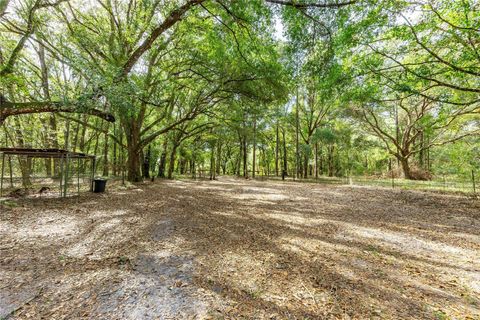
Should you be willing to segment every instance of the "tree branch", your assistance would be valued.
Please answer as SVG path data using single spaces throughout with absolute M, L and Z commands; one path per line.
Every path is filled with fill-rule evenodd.
M 274 4 L 278 4 L 286 6 L 290 6 L 299 9 L 312 8 L 310 7 L 321 8 L 338 8 L 350 5 L 357 3 L 357 0 L 348 1 L 344 2 L 328 3 L 304 2 L 291 1 L 279 0 L 265 0 L 266 2 Z
M 31 102 L 17 103 L 5 101 L 3 97 L 0 97 L 0 125 L 4 122 L 7 117 L 24 114 L 29 114 L 51 112 L 81 113 L 96 116 L 110 122 L 114 122 L 115 118 L 112 114 L 94 108 L 90 108 L 85 110 L 73 105 L 66 105 L 62 103 L 49 101 L 45 102 Z
M 165 20 L 152 31 L 152 32 L 143 42 L 132 54 L 123 66 L 119 79 L 125 77 L 131 70 L 136 63 L 145 52 L 149 50 L 157 38 L 174 25 L 182 19 L 185 13 L 195 6 L 205 1 L 206 0 L 189 0 L 189 1 L 177 9 L 172 11 Z

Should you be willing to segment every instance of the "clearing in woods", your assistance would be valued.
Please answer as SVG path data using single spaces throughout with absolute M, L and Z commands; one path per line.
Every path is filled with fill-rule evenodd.
M 109 193 L 84 195 L 77 199 L 25 199 L 15 208 L 2 207 L 0 217 L 0 318 L 27 319 L 79 319 L 177 319 L 200 318 L 312 319 L 323 318 L 433 319 L 464 318 L 478 319 L 480 315 L 480 207 L 477 201 L 463 197 L 411 191 L 310 184 L 253 181 L 227 178 L 216 181 L 161 181 L 125 189 L 111 188 Z

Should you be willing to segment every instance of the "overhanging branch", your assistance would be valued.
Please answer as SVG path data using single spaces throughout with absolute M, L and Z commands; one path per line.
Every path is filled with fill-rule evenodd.
M 92 115 L 103 119 L 110 122 L 115 122 L 115 117 L 110 113 L 93 108 L 84 109 L 73 105 L 66 105 L 60 102 L 53 102 L 49 101 L 45 102 L 28 102 L 18 103 L 6 101 L 0 97 L 0 126 L 9 116 L 13 116 L 25 114 L 30 114 L 52 112 L 79 113 Z

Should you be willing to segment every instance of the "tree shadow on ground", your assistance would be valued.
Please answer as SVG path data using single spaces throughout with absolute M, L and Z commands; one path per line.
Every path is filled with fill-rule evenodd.
M 1 264 L 8 273 L 18 275 L 25 287 L 33 278 L 47 289 L 36 302 L 40 309 L 29 307 L 24 311 L 43 316 L 68 315 L 75 317 L 94 313 L 116 315 L 113 309 L 101 309 L 112 297 L 125 298 L 135 305 L 141 298 L 124 289 L 125 282 L 132 281 L 133 289 L 150 294 L 150 304 L 164 296 L 164 303 L 173 298 L 163 291 L 177 279 L 170 271 L 184 264 L 175 256 L 192 262 L 192 269 L 180 271 L 178 278 L 188 284 L 187 296 L 206 301 L 223 316 L 230 318 L 380 318 L 432 318 L 436 312 L 449 312 L 458 317 L 479 314 L 477 292 L 473 285 L 479 272 L 475 267 L 479 254 L 478 238 L 480 234 L 476 207 L 466 200 L 447 201 L 443 196 L 386 190 L 354 189 L 340 186 L 261 182 L 229 179 L 224 181 L 162 181 L 119 193 L 83 196 L 78 199 L 28 200 L 27 206 L 59 213 L 59 225 L 72 218 L 75 222 L 64 227 L 76 231 L 69 235 L 22 238 L 18 246 L 6 252 Z M 19 223 L 36 224 L 34 209 L 26 216 L 20 211 L 3 220 L 18 219 Z M 158 306 L 136 308 L 137 315 L 161 316 L 167 310 Z M 195 285 L 217 299 L 210 299 L 195 292 Z M 148 291 L 138 279 L 143 279 L 159 291 Z M 1 239 L 4 243 L 20 240 L 13 235 Z M 163 250 L 170 250 L 174 255 L 161 256 Z M 98 297 L 97 292 L 107 292 L 107 298 Z M 122 310 L 124 318 L 135 315 Z M 185 308 L 186 312 L 196 313 L 200 310 Z M 185 276 L 192 272 L 193 280 Z M 113 292 L 123 292 L 117 297 Z M 165 275 L 168 281 L 160 280 Z
M 336 199 L 331 202 L 335 205 L 322 212 L 315 211 L 311 204 L 300 201 L 279 201 L 273 204 L 255 203 L 255 198 L 241 201 L 230 196 L 236 194 L 238 190 L 227 190 L 236 187 L 229 182 L 224 193 L 203 188 L 204 192 L 195 192 L 195 184 L 190 186 L 196 197 L 195 205 L 181 208 L 173 214 L 172 218 L 188 239 L 194 239 L 196 256 L 209 258 L 200 259 L 205 272 L 200 271 L 198 283 L 211 290 L 222 286 L 221 294 L 226 298 L 241 301 L 244 314 L 254 310 L 266 310 L 286 316 L 341 316 L 345 314 L 352 316 L 378 316 L 432 318 L 436 308 L 458 308 L 467 312 L 478 312 L 479 300 L 470 295 L 470 302 L 464 298 L 464 288 L 447 283 L 444 279 L 433 279 L 432 271 L 450 272 L 461 270 L 465 273 L 476 273 L 473 266 L 466 267 L 454 261 L 444 261 L 444 257 L 437 254 L 444 251 L 433 248 L 429 258 L 414 253 L 415 248 L 389 248 L 388 239 L 375 239 L 374 244 L 365 237 L 354 239 L 342 239 L 339 235 L 347 222 L 351 227 L 367 226 L 387 235 L 389 229 L 401 232 L 396 225 L 401 225 L 409 230 L 404 236 L 422 239 L 424 233 L 415 234 L 416 219 L 399 218 L 387 213 L 384 221 L 377 221 L 384 211 L 393 209 L 389 197 L 383 199 L 377 195 L 375 201 L 366 209 L 348 206 Z M 222 269 L 232 252 L 252 260 L 268 257 L 268 263 L 257 271 L 269 275 L 257 277 L 256 282 L 277 282 L 285 287 L 275 288 L 288 300 L 279 305 L 269 300 L 268 288 L 265 295 L 246 292 L 242 279 L 254 273 L 248 272 L 236 278 Z M 306 305 L 302 301 L 293 297 L 294 293 L 287 289 L 298 281 L 306 290 L 321 296 L 335 288 L 333 308 L 322 306 L 312 297 L 313 305 Z M 281 211 L 286 214 L 303 216 L 307 221 L 303 224 L 275 219 L 264 214 Z M 322 229 L 323 225 L 309 226 L 308 219 L 320 218 L 327 221 L 326 226 L 337 226 L 336 230 Z M 373 212 L 370 218 L 367 211 L 357 215 L 358 221 L 344 212 L 347 206 L 349 213 L 376 208 L 379 212 Z M 300 244 L 295 248 L 286 244 L 288 239 L 294 239 Z M 453 246 L 438 241 L 437 246 Z M 476 247 L 465 251 L 476 254 Z M 336 187 L 334 192 L 349 192 Z M 279 269 L 274 266 L 283 264 L 288 267 Z M 317 245 L 309 248 L 309 242 Z M 424 238 L 425 243 L 434 242 Z M 260 190 L 258 194 L 269 194 Z M 241 263 L 236 263 L 240 267 L 246 267 Z M 416 212 L 409 212 L 413 218 Z M 293 198 L 297 190 L 290 194 Z

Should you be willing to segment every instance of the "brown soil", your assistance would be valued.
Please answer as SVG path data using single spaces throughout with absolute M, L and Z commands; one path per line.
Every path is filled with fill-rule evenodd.
M 0 318 L 31 319 L 277 319 L 480 319 L 480 206 L 478 201 L 463 197 L 409 191 L 285 182 L 268 182 L 223 178 L 218 181 L 161 181 L 129 189 L 113 188 L 106 194 L 84 194 L 79 198 L 53 199 L 41 198 L 20 200 L 15 208 L 0 207 Z

